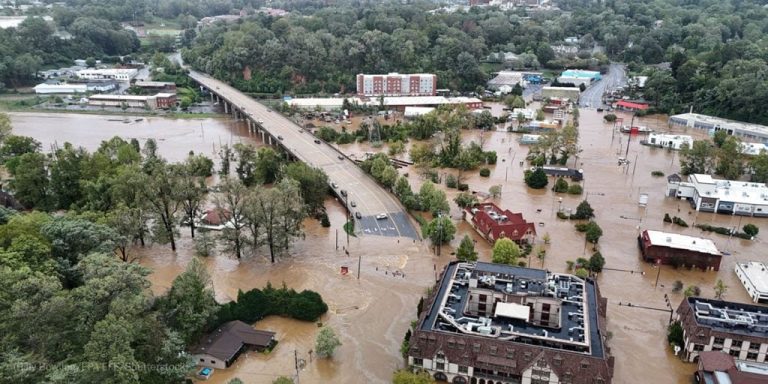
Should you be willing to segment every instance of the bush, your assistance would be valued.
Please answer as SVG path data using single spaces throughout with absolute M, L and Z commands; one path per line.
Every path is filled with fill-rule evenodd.
M 656 170 L 657 171 L 652 171 L 651 174 L 654 177 L 663 177 L 665 175 L 664 172 Z
M 469 189 L 469 188 L 468 184 L 463 183 L 459 183 L 461 184 L 458 184 L 458 190 L 461 191 L 468 191 Z
M 557 216 L 559 219 L 568 220 L 569 218 L 569 217 L 565 212 L 559 211 L 557 212 Z
M 603 117 L 606 122 L 614 122 L 617 120 L 617 116 L 614 114 L 607 114 Z
M 321 222 L 322 227 L 326 227 L 326 228 L 331 226 L 327 213 L 322 213 L 320 220 Z
M 564 178 L 560 177 L 558 177 L 553 188 L 553 191 L 557 193 L 563 193 L 568 191 L 569 185 L 567 181 Z
M 688 227 L 688 225 L 683 219 L 676 216 L 672 218 L 672 221 L 673 223 L 683 227 Z
M 665 215 L 663 219 L 664 222 L 668 223 L 672 223 L 672 219 L 668 213 L 665 213 Z
M 484 152 L 486 164 L 493 165 L 497 163 L 497 155 L 496 151 L 487 151 L 489 152 Z
M 582 186 L 578 184 L 571 184 L 568 188 L 568 194 L 577 195 L 581 195 L 583 192 Z
M 585 199 L 577 206 L 576 211 L 571 218 L 578 220 L 585 220 L 594 217 L 594 211 L 589 203 Z
M 588 266 L 589 264 L 589 269 L 594 272 L 601 272 L 605 264 L 605 260 L 603 256 L 602 256 L 600 252 L 596 252 L 590 257 L 589 261 Z
M 446 177 L 446 186 L 449 188 L 457 188 L 458 184 L 458 181 L 456 177 L 452 174 L 448 174 Z
M 759 228 L 755 225 L 750 223 L 743 226 L 743 232 L 751 237 L 752 237 L 756 236 L 759 232 Z
M 684 334 L 683 329 L 679 321 L 676 321 L 668 326 L 668 343 L 675 345 L 682 346 L 684 341 Z
M 246 292 L 239 291 L 237 301 L 230 302 L 221 306 L 218 313 L 217 326 L 229 321 L 238 320 L 248 323 L 253 323 L 267 316 L 276 315 L 304 321 L 314 321 L 327 312 L 328 307 L 319 294 L 310 290 L 305 290 L 297 293 L 294 289 L 288 289 L 285 285 L 277 290 L 269 282 L 266 287 L 262 290 L 256 288 Z
M 490 173 L 490 169 L 486 168 L 481 168 L 483 169 L 480 169 L 479 173 L 481 177 L 489 177 L 491 172 Z
M 679 280 L 676 280 L 673 284 L 672 292 L 675 293 L 679 293 L 683 288 L 683 282 Z
M 533 189 L 541 189 L 545 188 L 548 183 L 548 178 L 546 174 L 542 168 L 537 168 L 533 171 L 525 171 L 524 179 L 526 184 Z

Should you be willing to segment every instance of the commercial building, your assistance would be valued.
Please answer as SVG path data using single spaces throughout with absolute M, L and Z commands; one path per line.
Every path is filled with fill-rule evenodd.
M 693 174 L 688 176 L 688 182 L 668 180 L 667 189 L 667 195 L 686 200 L 698 211 L 707 212 L 713 212 L 736 215 L 763 217 L 768 216 L 768 188 L 767 184 L 741 181 L 721 180 L 713 179 L 711 175 L 701 174 Z
M 436 95 L 437 77 L 433 74 L 408 74 L 391 73 L 384 75 L 374 75 L 358 74 L 356 79 L 357 89 L 358 96 L 432 96 Z
M 702 352 L 713 351 L 722 351 L 738 359 L 761 363 L 765 362 L 768 351 L 768 308 L 762 306 L 694 297 L 688 297 L 683 299 L 681 303 L 676 310 L 676 318 L 680 323 L 683 329 L 684 344 L 681 357 L 687 362 L 697 362 Z
M 557 82 L 561 84 L 571 84 L 575 87 L 579 87 L 582 85 L 589 87 L 593 81 L 593 79 L 585 77 L 569 77 L 561 76 L 557 78 Z
M 768 382 L 768 364 L 745 361 L 736 359 L 732 356 L 722 351 L 708 351 L 699 353 L 698 368 L 694 376 L 696 384 L 758 384 Z
M 768 303 L 768 271 L 766 266 L 763 262 L 753 261 L 747 262 L 736 262 L 735 271 L 737 276 L 752 299 L 756 303 Z
M 42 83 L 35 86 L 34 89 L 36 94 L 74 94 L 81 93 L 83 94 L 88 92 L 88 88 L 86 84 L 76 83 L 68 84 L 70 83 Z
M 432 107 L 424 107 L 406 106 L 404 110 L 404 118 L 413 118 L 425 115 L 434 111 L 436 109 Z
M 746 155 L 755 156 L 760 154 L 765 151 L 768 152 L 768 145 L 761 143 L 741 142 L 740 144 L 742 153 Z
M 492 243 L 501 238 L 508 238 L 519 244 L 534 242 L 536 235 L 536 230 L 534 222 L 527 222 L 523 217 L 521 213 L 514 213 L 508 210 L 502 210 L 493 203 L 480 203 L 470 207 L 465 208 L 462 212 L 463 218 L 484 238 Z
M 97 80 L 110 79 L 124 82 L 128 82 L 137 76 L 138 70 L 134 68 L 121 68 L 99 69 L 89 69 L 84 69 L 76 72 L 78 78 L 92 80 Z
M 641 140 L 641 144 L 652 146 L 677 150 L 680 150 L 683 145 L 687 145 L 688 148 L 691 148 L 693 143 L 693 138 L 688 135 L 676 135 L 657 133 L 649 133 L 645 140 Z
M 149 91 L 162 92 L 176 92 L 176 84 L 172 82 L 143 81 L 137 81 L 132 85 L 145 90 Z
M 161 109 L 166 109 L 176 105 L 176 94 L 170 93 L 160 93 L 151 96 L 129 95 L 93 95 L 88 100 L 89 105 L 104 107 L 119 107 L 126 106 L 132 108 Z
M 201 366 L 223 369 L 228 368 L 239 356 L 243 351 L 252 350 L 260 351 L 271 347 L 276 343 L 273 332 L 257 330 L 242 321 L 229 321 L 211 333 L 202 337 L 196 346 L 192 347 L 190 351 L 196 363 Z
M 446 266 L 436 288 L 428 299 L 410 341 L 408 364 L 412 369 L 425 370 L 437 380 L 458 384 L 566 383 L 575 384 L 606 384 L 612 382 L 614 361 L 606 344 L 605 317 L 607 300 L 602 298 L 595 281 L 542 270 L 479 262 L 475 263 L 452 262 Z
M 504 86 L 512 88 L 516 85 L 524 87 L 530 84 L 541 84 L 543 73 L 539 72 L 502 71 L 499 71 L 494 78 L 488 81 L 486 86 L 490 89 L 499 90 Z
M 464 104 L 469 110 L 483 108 L 482 100 L 470 97 L 417 96 L 402 96 L 400 97 L 383 97 L 383 103 L 386 108 L 399 111 L 404 113 L 406 107 L 436 107 L 442 105 L 457 105 Z M 315 109 L 318 107 L 325 110 L 340 110 L 343 106 L 345 98 L 292 98 L 284 101 L 291 106 L 303 109 Z M 375 98 L 365 98 L 353 97 L 345 99 L 350 103 L 365 106 L 379 106 L 382 100 Z
M 548 176 L 561 177 L 567 177 L 574 181 L 580 181 L 584 179 L 584 174 L 582 169 L 575 169 L 563 167 L 545 166 L 540 167 Z M 531 170 L 535 170 L 534 166 Z
M 763 125 L 754 124 L 741 122 L 733 120 L 693 113 L 686 113 L 671 116 L 668 121 L 670 127 L 686 127 L 705 130 L 711 135 L 720 130 L 724 130 L 730 135 L 738 136 L 744 140 L 764 143 L 768 145 L 768 127 Z
M 568 99 L 571 101 L 577 101 L 580 95 L 580 89 L 576 87 L 552 87 L 546 86 L 542 87 L 541 96 L 543 98 L 563 98 Z
M 644 230 L 638 238 L 638 243 L 644 260 L 658 264 L 681 266 L 688 266 L 705 270 L 719 270 L 722 255 L 715 245 L 711 240 L 689 236 L 652 230 Z
M 649 104 L 645 102 L 623 100 L 619 100 L 615 105 L 615 109 L 630 111 L 643 111 L 649 109 Z

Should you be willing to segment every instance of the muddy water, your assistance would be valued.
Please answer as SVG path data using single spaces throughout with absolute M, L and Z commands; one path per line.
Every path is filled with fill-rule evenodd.
M 711 223 L 731 227 L 753 222 L 767 231 L 765 220 L 690 212 L 689 206 L 664 197 L 666 178 L 653 178 L 650 171 L 659 170 L 668 175 L 678 170 L 678 153 L 639 145 L 638 137 L 633 137 L 626 152 L 627 136 L 612 132 L 612 126 L 602 122 L 602 115 L 590 110 L 581 110 L 580 142 L 584 152 L 568 164 L 585 169 L 585 189 L 604 233 L 598 247 L 607 260 L 606 267 L 625 271 L 607 270 L 598 277 L 602 293 L 609 299 L 608 314 L 609 345 L 616 360 L 614 383 L 688 383 L 695 366 L 678 361 L 666 346 L 665 332 L 669 313 L 618 306 L 619 301 L 665 309 L 664 293 L 669 295 L 675 308 L 683 298 L 670 290 L 676 280 L 701 287 L 703 296 L 712 297 L 716 279 L 722 279 L 730 287 L 725 298 L 743 302 L 749 299 L 732 271 L 736 260 L 765 260 L 760 238 L 753 242 L 697 231 L 692 223 Z M 250 257 L 239 260 L 221 252 L 206 259 L 218 300 L 233 300 L 239 291 L 284 282 L 292 288 L 317 290 L 329 304 L 330 310 L 320 321 L 334 328 L 343 343 L 332 360 L 319 360 L 308 357 L 318 330 L 318 325 L 273 317 L 262 320 L 256 327 L 277 332 L 278 346 L 271 354 L 249 353 L 228 370 L 217 370 L 210 382 L 223 383 L 236 376 L 248 383 L 270 383 L 277 376 L 294 374 L 294 352 L 307 363 L 299 373 L 302 383 L 388 383 L 393 370 L 403 365 L 398 351 L 402 336 L 415 315 L 417 299 L 435 279 L 435 273 L 452 258 L 451 253 L 465 233 L 475 238 L 481 260 L 490 260 L 490 245 L 478 237 L 466 223 L 459 223 L 460 211 L 454 206 L 451 213 L 459 224 L 456 238 L 437 258 L 425 243 L 371 236 L 347 238 L 341 228 L 345 218 L 342 207 L 331 198 L 326 201 L 332 226 L 325 229 L 312 220 L 305 222 L 306 238 L 298 241 L 273 265 L 263 248 Z M 16 133 L 34 136 L 46 146 L 67 141 L 91 149 L 112 136 L 156 138 L 162 155 L 172 160 L 184 158 L 189 150 L 208 154 L 221 141 L 253 141 L 243 126 L 226 119 L 184 120 L 147 119 L 129 124 L 107 121 L 113 117 L 82 115 L 12 114 Z M 524 168 L 519 165 L 528 148 L 517 143 L 515 133 L 495 132 L 486 135 L 485 149 L 496 149 L 500 157 L 489 178 L 481 178 L 476 171 L 466 173 L 466 181 L 472 190 L 483 192 L 493 185 L 501 184 L 503 193 L 496 203 L 536 222 L 539 240 L 546 232 L 552 238 L 545 260 L 531 259 L 529 265 L 565 272 L 566 261 L 589 255 L 591 250 L 569 222 L 555 218 L 557 209 L 574 209 L 585 196 L 557 195 L 548 190 L 529 190 L 522 181 Z M 722 249 L 733 254 L 724 258 L 719 272 L 678 270 L 664 266 L 660 270 L 641 261 L 635 238 L 641 229 L 657 229 L 710 238 Z M 152 269 L 152 290 L 159 294 L 168 289 L 174 277 L 183 271 L 193 254 L 189 232 L 182 228 L 179 249 L 175 254 L 168 247 L 158 245 L 132 250 L 142 264 Z M 692 227 L 685 229 L 661 222 L 665 212 L 682 217 Z M 667 131 L 665 119 L 639 119 L 636 123 Z M 344 146 L 347 152 L 362 153 L 373 150 L 363 143 Z M 413 169 L 403 169 L 415 190 L 422 182 Z M 639 193 L 649 193 L 648 208 L 640 208 L 637 203 Z M 617 158 L 625 155 L 634 162 L 627 167 L 617 167 Z M 478 140 L 478 132 L 465 132 L 464 141 Z M 357 280 L 357 256 L 361 256 L 361 280 Z M 404 272 L 405 277 L 393 277 L 392 271 Z M 349 275 L 340 274 L 341 267 L 349 267 Z M 453 190 L 447 192 L 451 201 L 457 192 Z M 342 247 L 350 249 L 347 257 Z

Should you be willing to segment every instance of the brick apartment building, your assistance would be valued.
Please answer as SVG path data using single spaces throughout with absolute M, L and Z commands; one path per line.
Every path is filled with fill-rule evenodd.
M 408 354 L 408 365 L 415 370 L 424 370 L 437 380 L 457 384 L 517 384 L 521 383 L 607 384 L 612 382 L 614 360 L 605 339 L 605 319 L 607 300 L 601 297 L 596 282 L 565 274 L 552 273 L 548 271 L 480 262 L 474 263 L 452 262 L 444 270 L 436 288 L 427 301 L 411 339 Z
M 514 213 L 508 210 L 502 210 L 493 203 L 480 203 L 471 207 L 467 207 L 462 213 L 465 219 L 479 234 L 492 243 L 503 237 L 509 238 L 519 244 L 532 242 L 536 236 L 536 230 L 534 222 L 527 222 L 523 217 L 521 213 Z
M 722 351 L 740 360 L 752 361 L 761 363 L 766 362 L 766 355 L 768 351 L 768 307 L 709 299 L 697 297 L 689 297 L 682 300 L 676 311 L 677 315 L 676 319 L 681 322 L 684 332 L 684 344 L 682 354 L 683 359 L 689 362 L 697 362 L 702 351 Z
M 436 96 L 437 82 L 436 75 L 432 74 L 408 74 L 390 73 L 385 75 L 374 75 L 358 74 L 356 79 L 357 87 L 357 95 L 363 96 Z
M 638 238 L 638 244 L 641 250 L 644 260 L 660 264 L 700 268 L 704 270 L 719 270 L 722 255 L 713 242 L 708 239 L 651 230 L 644 230 Z

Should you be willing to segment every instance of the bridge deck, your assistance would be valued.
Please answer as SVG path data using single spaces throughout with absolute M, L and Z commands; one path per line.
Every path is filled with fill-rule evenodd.
M 342 189 L 347 191 L 349 204 L 355 203 L 356 207 L 349 207 L 352 213 L 360 212 L 363 218 L 357 221 L 357 231 L 367 234 L 390 236 L 401 236 L 417 239 L 418 235 L 407 214 L 394 196 L 385 190 L 348 158 L 340 159 L 341 153 L 324 142 L 317 144 L 314 136 L 278 112 L 272 112 L 265 106 L 225 83 L 200 72 L 190 71 L 191 78 L 231 104 L 273 137 L 283 137 L 277 141 L 297 158 L 311 166 L 322 169 L 328 176 L 330 182 L 337 184 L 337 192 Z M 387 213 L 387 219 L 376 219 L 376 214 Z

